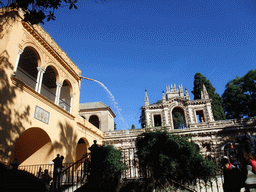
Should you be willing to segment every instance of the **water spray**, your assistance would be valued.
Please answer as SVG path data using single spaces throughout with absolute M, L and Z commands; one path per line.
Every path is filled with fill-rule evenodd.
M 123 116 L 122 116 L 120 111 L 122 110 L 118 107 L 118 104 L 115 100 L 114 96 L 112 94 L 104 84 L 99 81 L 93 79 L 80 76 L 81 79 L 84 79 L 97 82 L 99 84 L 107 91 L 114 105 L 114 106 L 117 110 L 120 117 L 118 118 L 121 119 L 124 124 L 124 121 Z M 128 125 L 126 125 L 127 130 L 128 129 Z

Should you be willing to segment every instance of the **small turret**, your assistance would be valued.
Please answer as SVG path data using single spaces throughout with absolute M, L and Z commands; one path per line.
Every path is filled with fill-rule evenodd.
M 147 93 L 147 90 L 145 90 L 145 97 L 144 102 L 144 106 L 148 106 L 149 105 L 149 101 Z
M 170 93 L 170 86 L 166 86 L 166 92 L 167 94 Z
M 166 94 L 166 99 L 167 101 L 172 98 L 177 97 L 184 97 L 183 89 L 182 85 L 179 85 L 177 89 L 176 88 L 176 84 L 172 85 L 171 84 L 171 89 L 170 91 L 170 86 L 167 86 L 166 89 L 167 89 Z
M 165 103 L 166 101 L 166 97 L 164 91 L 162 93 L 162 102 Z
M 188 92 L 186 88 L 185 89 L 185 95 L 186 99 L 190 100 L 189 92 Z
M 173 85 L 175 86 L 171 85 L 171 93 L 176 93 L 176 84 Z
M 182 83 L 180 86 L 179 84 L 179 96 L 182 96 L 183 97 L 184 95 Z
M 203 85 L 203 90 L 201 92 L 201 99 L 209 99 L 209 95 L 206 88 L 204 84 Z

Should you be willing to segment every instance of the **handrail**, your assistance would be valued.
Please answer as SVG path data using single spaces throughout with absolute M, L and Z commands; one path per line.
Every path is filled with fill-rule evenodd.
M 77 164 L 84 159 L 88 157 L 91 153 L 85 153 L 83 157 L 76 162 L 71 165 L 59 173 L 61 174 L 68 170 L 69 169 Z
M 54 185 L 54 189 L 58 191 L 59 190 L 64 190 L 65 187 L 69 187 L 73 189 L 70 190 L 72 191 L 80 186 L 85 183 L 86 183 L 90 174 L 90 167 L 89 165 L 90 161 L 90 157 L 91 153 L 85 153 L 83 157 L 60 172 L 53 178 Z

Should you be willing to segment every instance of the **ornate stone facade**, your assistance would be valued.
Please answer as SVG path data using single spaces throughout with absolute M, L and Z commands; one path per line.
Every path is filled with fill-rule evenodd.
M 173 129 L 166 129 L 173 133 L 190 137 L 200 148 L 200 151 L 206 156 L 212 156 L 216 153 L 218 153 L 222 150 L 224 145 L 229 142 L 234 140 L 237 136 L 242 135 L 246 133 L 250 133 L 255 136 L 256 134 L 256 117 L 252 117 L 254 118 L 225 120 L 219 121 L 210 122 L 194 123 L 190 128 L 171 130 Z M 109 132 L 104 132 L 104 143 L 112 143 L 116 148 L 121 149 L 134 148 L 136 139 L 139 135 L 147 131 L 151 131 L 157 129 L 162 129 L 162 127 L 155 128 L 150 128 L 130 130 L 125 130 Z
M 166 96 L 163 91 L 162 98 L 162 103 L 153 104 L 149 104 L 149 100 L 148 98 L 147 91 L 145 91 L 145 101 L 144 108 L 146 120 L 146 127 L 152 127 L 163 126 L 168 128 L 172 130 L 175 129 L 173 121 L 173 112 L 177 112 L 182 114 L 184 122 L 184 127 L 189 128 L 195 123 L 204 122 L 214 122 L 214 119 L 211 107 L 211 100 L 204 85 L 203 90 L 201 94 L 202 99 L 198 100 L 191 100 L 187 90 L 186 89 L 184 94 L 182 85 L 179 85 L 178 89 L 176 89 L 176 84 L 166 87 Z
M 251 118 L 214 121 L 211 105 L 211 100 L 204 85 L 201 94 L 202 99 L 196 100 L 191 100 L 186 89 L 185 95 L 181 84 L 177 90 L 175 85 L 167 88 L 166 95 L 162 93 L 162 103 L 154 104 L 149 104 L 149 101 L 147 91 L 145 91 L 145 105 L 144 105 L 146 120 L 146 127 L 142 129 L 128 130 L 109 132 L 104 132 L 104 143 L 112 143 L 117 148 L 122 150 L 135 147 L 135 143 L 137 136 L 147 131 L 151 131 L 155 129 L 160 129 L 164 128 L 173 133 L 187 136 L 198 145 L 202 154 L 210 158 L 214 157 L 222 151 L 225 144 L 231 141 L 235 141 L 236 137 L 240 135 L 244 135 L 246 133 L 251 133 L 252 135 L 256 135 L 256 117 Z M 180 129 L 174 129 L 172 118 L 172 113 L 176 108 L 180 108 L 183 113 L 186 127 Z M 160 126 L 156 126 L 155 120 L 161 123 Z M 161 117 L 161 121 L 153 116 Z

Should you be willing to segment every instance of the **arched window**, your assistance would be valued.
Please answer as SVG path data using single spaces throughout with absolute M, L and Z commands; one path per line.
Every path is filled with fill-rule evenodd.
M 89 122 L 95 126 L 95 127 L 99 128 L 99 120 L 98 116 L 94 115 L 92 115 L 91 117 L 90 115 Z
M 57 88 L 56 81 L 56 74 L 54 69 L 50 66 L 49 65 L 46 69 L 45 73 L 44 71 L 43 79 L 41 87 L 41 91 L 40 93 L 47 98 L 53 102 L 55 101 L 56 93 L 56 86 Z
M 20 56 L 16 73 L 16 77 L 27 85 L 34 89 L 35 89 L 36 85 L 38 70 L 37 71 L 39 57 L 37 53 L 34 49 L 30 47 L 26 47 Z
M 59 106 L 69 112 L 71 112 L 71 105 L 72 101 L 71 96 L 71 87 L 70 83 L 66 80 L 65 80 L 62 85 L 60 95 Z
M 173 109 L 172 113 L 173 125 L 174 129 L 184 129 L 185 127 L 185 117 L 183 109 L 179 107 L 177 107 Z

